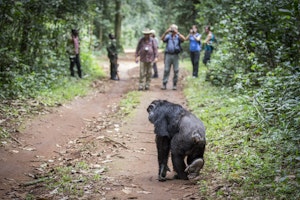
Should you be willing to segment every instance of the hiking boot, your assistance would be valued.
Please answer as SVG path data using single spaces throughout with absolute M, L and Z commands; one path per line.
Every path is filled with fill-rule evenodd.
M 149 90 L 149 86 L 147 86 L 146 85 L 145 90 Z
M 158 74 L 154 74 L 153 76 L 152 74 L 152 78 L 158 78 Z
M 166 90 L 166 84 L 163 84 L 161 88 L 162 90 Z
M 138 89 L 139 91 L 143 90 L 143 87 L 141 86 L 140 85 Z
M 173 87 L 173 90 L 177 90 L 177 86 L 175 84 Z

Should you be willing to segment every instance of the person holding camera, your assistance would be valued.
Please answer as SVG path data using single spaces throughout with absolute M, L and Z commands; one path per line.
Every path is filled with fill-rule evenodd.
M 161 40 L 165 43 L 166 43 L 165 53 L 165 57 L 164 61 L 165 61 L 163 80 L 162 79 L 163 84 L 161 89 L 166 91 L 166 86 L 168 81 L 171 68 L 171 65 L 173 65 L 174 76 L 173 79 L 173 90 L 177 90 L 177 85 L 179 69 L 179 54 L 182 50 L 181 46 L 180 44 L 185 41 L 185 37 L 178 32 L 178 28 L 177 25 L 173 24 L 164 32 L 165 33 L 161 36 Z
M 136 63 L 140 62 L 140 71 L 139 82 L 139 86 L 138 90 L 149 90 L 150 86 L 151 79 L 152 73 L 152 64 L 153 62 L 157 62 L 158 58 L 158 51 L 157 44 L 152 37 L 149 37 L 152 33 L 150 29 L 146 28 L 142 33 L 144 34 L 144 38 L 143 36 L 139 41 L 136 49 L 135 56 Z
M 198 76 L 199 63 L 201 47 L 201 33 L 200 35 L 197 31 L 197 26 L 195 25 L 194 24 L 190 30 L 189 35 L 187 35 L 186 40 L 189 40 L 190 43 L 189 48 L 190 52 L 190 56 L 193 68 L 193 72 L 192 74 L 194 78 L 197 78 Z

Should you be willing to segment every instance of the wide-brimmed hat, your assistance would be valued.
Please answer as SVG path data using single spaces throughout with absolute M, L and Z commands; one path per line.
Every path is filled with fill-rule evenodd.
M 169 27 L 172 29 L 178 29 L 178 26 L 175 24 L 173 24 Z
M 145 28 L 142 32 L 144 34 L 151 34 L 152 33 L 150 29 L 149 28 Z
M 153 29 L 149 31 L 153 34 L 155 34 L 155 30 L 154 31 Z

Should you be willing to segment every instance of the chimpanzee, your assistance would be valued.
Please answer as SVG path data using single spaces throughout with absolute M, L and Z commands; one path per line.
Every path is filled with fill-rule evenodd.
M 202 122 L 194 115 L 185 109 L 180 104 L 175 104 L 165 100 L 155 100 L 148 106 L 147 110 L 149 114 L 148 118 L 150 122 L 154 124 L 154 131 L 156 135 L 156 143 L 158 155 L 159 170 L 158 175 L 159 181 L 165 181 L 166 173 L 170 169 L 167 167 L 169 151 L 171 151 L 172 162 L 174 169 L 177 174 L 174 178 L 183 179 L 192 179 L 198 176 L 200 169 L 204 166 L 204 161 L 203 157 L 206 143 L 205 134 L 205 128 Z M 184 160 L 187 155 L 187 167 Z

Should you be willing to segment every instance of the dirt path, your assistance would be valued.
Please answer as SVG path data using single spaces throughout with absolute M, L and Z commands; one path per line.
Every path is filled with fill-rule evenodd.
M 133 116 L 125 120 L 121 119 L 114 115 L 120 100 L 127 92 L 138 89 L 138 65 L 134 62 L 132 53 L 128 53 L 119 59 L 121 81 L 102 80 L 94 84 L 95 90 L 85 98 L 78 98 L 70 103 L 55 109 L 51 113 L 37 117 L 27 122 L 25 130 L 18 133 L 16 138 L 18 142 L 4 145 L 0 150 L 1 165 L 0 170 L 0 198 L 5 199 L 23 199 L 30 190 L 41 198 L 48 199 L 62 199 L 54 193 L 46 194 L 39 190 L 37 184 L 33 187 L 20 187 L 20 183 L 32 181 L 32 176 L 42 170 L 41 165 L 45 164 L 49 168 L 56 166 L 78 163 L 83 160 L 91 165 L 103 166 L 108 169 L 106 173 L 101 174 L 103 179 L 92 184 L 93 192 L 85 192 L 83 199 L 200 199 L 198 192 L 199 188 L 188 181 L 172 180 L 172 172 L 167 176 L 170 180 L 163 182 L 157 181 L 157 161 L 153 130 L 153 125 L 148 122 L 146 108 L 153 99 L 165 99 L 185 106 L 185 101 L 180 84 L 177 91 L 172 91 L 170 83 L 167 91 L 160 90 L 163 65 L 161 61 L 159 64 L 160 78 L 152 80 L 150 91 L 142 91 L 139 105 L 135 110 Z M 108 66 L 106 62 L 104 67 L 108 72 Z M 78 199 L 73 196 L 68 199 Z

